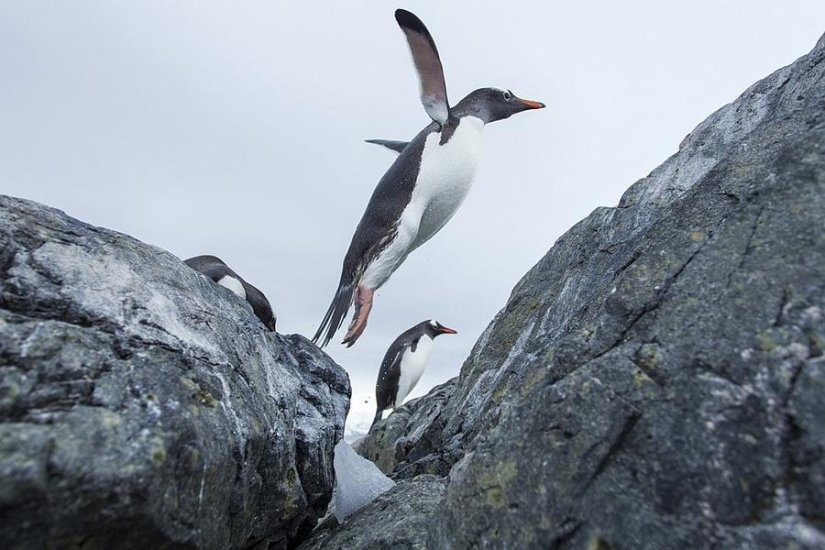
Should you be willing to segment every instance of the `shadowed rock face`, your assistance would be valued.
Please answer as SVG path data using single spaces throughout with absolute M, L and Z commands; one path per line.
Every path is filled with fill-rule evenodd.
M 454 379 L 432 389 L 426 397 L 413 400 L 396 410 L 382 422 L 375 427 L 370 434 L 353 444 L 353 448 L 360 454 L 372 461 L 386 474 L 392 474 L 395 479 L 410 479 L 420 474 L 447 475 L 452 465 L 462 454 L 462 450 L 456 445 L 444 445 L 440 438 L 430 439 L 432 435 L 439 436 L 447 420 L 442 414 L 446 402 L 455 390 L 456 380 Z
M 304 338 L 267 332 L 244 301 L 192 270 L 170 254 L 117 233 L 83 224 L 60 212 L 28 201 L 0 196 L 0 548 L 283 548 L 313 527 L 329 500 L 333 484 L 332 449 L 342 436 L 350 389 L 345 372 Z
M 430 548 L 825 548 L 825 183 L 825 37 L 810 54 L 752 86 L 738 100 L 714 113 L 684 140 L 678 153 L 628 190 L 616 208 L 600 208 L 565 234 L 513 290 L 510 300 L 481 337 L 446 396 L 443 388 L 403 408 L 398 421 L 390 417 L 359 445 L 362 452 L 395 469 L 393 476 L 403 480 L 408 472 L 445 472 L 446 489 L 421 543 Z M 363 527 L 354 522 L 339 529 L 354 541 Z M 391 492 L 382 503 L 384 515 L 395 510 Z M 433 456 L 444 460 L 433 471 Z M 393 541 L 391 530 L 382 540 Z

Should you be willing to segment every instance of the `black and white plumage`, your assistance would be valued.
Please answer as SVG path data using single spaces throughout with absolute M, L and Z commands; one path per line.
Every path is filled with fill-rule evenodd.
M 453 107 L 449 107 L 441 62 L 434 41 L 422 22 L 412 13 L 400 9 L 395 12 L 396 20 L 406 37 L 420 81 L 421 101 L 432 122 L 402 149 L 401 142 L 373 141 L 401 152 L 378 184 L 357 227 L 344 260 L 338 289 L 313 339 L 326 346 L 344 321 L 351 305 L 355 303 L 355 313 L 343 343 L 351 347 L 365 329 L 375 290 L 384 284 L 411 252 L 427 241 L 444 226 L 457 210 L 469 191 L 481 156 L 483 128 L 485 124 L 506 118 L 521 111 L 542 108 L 544 104 L 518 98 L 509 91 L 487 88 L 475 90 Z
M 442 334 L 456 334 L 455 330 L 448 328 L 433 320 L 429 320 L 417 324 L 400 335 L 388 348 L 381 365 L 376 386 L 376 395 L 377 411 L 370 429 L 380 420 L 385 410 L 399 407 L 415 386 L 423 373 L 429 361 L 434 338 Z
M 270 304 L 265 295 L 254 286 L 248 283 L 239 275 L 230 268 L 218 257 L 209 255 L 203 255 L 183 260 L 189 267 L 205 275 L 219 285 L 227 288 L 250 304 L 255 314 L 270 331 L 276 331 L 276 317 Z

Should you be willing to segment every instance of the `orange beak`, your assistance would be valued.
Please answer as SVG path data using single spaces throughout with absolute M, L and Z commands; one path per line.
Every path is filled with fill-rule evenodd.
M 443 334 L 456 334 L 458 333 L 454 330 L 450 328 L 443 326 L 439 327 L 439 332 Z
M 540 109 L 545 107 L 545 104 L 544 104 L 540 102 L 529 100 L 519 98 L 519 100 L 526 108 L 531 109 Z

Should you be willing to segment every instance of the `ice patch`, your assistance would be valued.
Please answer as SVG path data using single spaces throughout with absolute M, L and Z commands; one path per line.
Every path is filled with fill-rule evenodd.
M 348 517 L 394 486 L 395 482 L 383 474 L 374 463 L 356 454 L 349 444 L 341 440 L 335 447 L 334 452 L 335 490 L 335 514 L 340 525 Z

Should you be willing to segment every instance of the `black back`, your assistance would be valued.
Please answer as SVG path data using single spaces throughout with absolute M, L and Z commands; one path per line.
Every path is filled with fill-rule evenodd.
M 354 287 L 366 268 L 391 241 L 395 236 L 402 212 L 409 202 L 419 173 L 422 152 L 426 138 L 431 133 L 439 131 L 440 126 L 434 121 L 418 134 L 401 152 L 376 186 L 353 236 L 343 262 L 341 278 L 334 298 L 323 320 L 313 338 L 313 342 L 320 342 L 321 347 L 326 346 L 343 323 L 352 303 Z
M 359 222 L 344 261 L 344 269 L 354 276 L 362 274 L 357 271 L 371 263 L 383 248 L 384 240 L 394 235 L 402 212 L 409 203 L 419 172 L 422 154 L 426 138 L 431 133 L 436 132 L 440 129 L 437 123 L 431 123 L 410 142 L 402 151 L 378 183 Z

